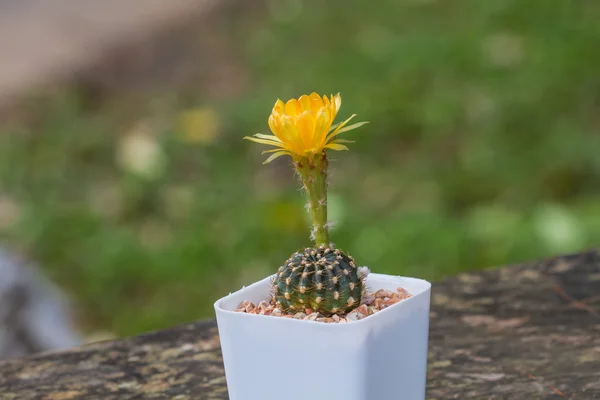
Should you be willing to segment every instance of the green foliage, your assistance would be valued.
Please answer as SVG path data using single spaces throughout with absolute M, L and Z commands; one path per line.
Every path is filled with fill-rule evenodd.
M 165 107 L 133 126 L 125 123 L 122 113 L 94 112 L 77 98 L 57 97 L 39 107 L 40 115 L 26 128 L 5 129 L 0 136 L 0 227 L 5 244 L 31 255 L 74 299 L 85 331 L 109 330 L 121 336 L 213 316 L 212 303 L 219 297 L 273 273 L 293 248 L 305 245 L 310 224 L 291 165 L 283 157 L 264 167 L 260 149 L 241 140 L 243 136 L 266 131 L 268 112 L 277 97 L 285 98 L 313 91 L 343 94 L 340 119 L 355 113 L 371 123 L 346 137 L 356 142 L 350 152 L 332 154 L 327 214 L 336 222 L 330 235 L 372 271 L 436 279 L 465 270 L 495 266 L 596 246 L 600 239 L 600 138 L 598 134 L 600 41 L 600 2 L 553 0 L 468 0 L 457 2 L 438 0 L 382 0 L 367 6 L 361 1 L 304 2 L 285 0 L 267 2 L 266 16 L 257 11 L 244 18 L 254 20 L 236 24 L 231 37 L 242 60 L 246 85 L 237 98 L 212 102 L 200 97 L 198 107 L 212 109 L 221 121 L 216 134 L 196 135 L 208 139 L 190 143 L 176 122 L 180 109 Z
M 361 272 L 352 257 L 344 252 L 332 246 L 322 245 L 318 247 L 309 247 L 299 252 L 294 253 L 279 269 L 273 280 L 274 296 L 278 308 L 287 313 L 293 313 L 309 308 L 324 315 L 336 314 L 341 315 L 353 309 L 360 304 L 364 291 L 364 279 L 366 275 Z

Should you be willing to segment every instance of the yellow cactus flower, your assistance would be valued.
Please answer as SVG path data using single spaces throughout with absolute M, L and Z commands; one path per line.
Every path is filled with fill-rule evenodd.
M 258 134 L 243 138 L 259 143 L 273 146 L 277 149 L 264 151 L 263 153 L 273 153 L 264 163 L 268 163 L 281 155 L 290 155 L 294 160 L 305 157 L 311 158 L 327 149 L 339 151 L 349 149 L 342 143 L 353 143 L 347 140 L 337 139 L 338 134 L 358 128 L 368 122 L 361 122 L 346 126 L 347 124 L 356 114 L 352 115 L 343 122 L 333 125 L 336 116 L 341 106 L 341 95 L 321 96 L 314 92 L 309 95 L 302 95 L 298 99 L 292 98 L 285 103 L 278 98 L 267 121 L 273 135 Z

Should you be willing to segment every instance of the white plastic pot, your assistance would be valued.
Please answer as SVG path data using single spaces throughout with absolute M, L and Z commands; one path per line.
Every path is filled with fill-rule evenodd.
M 269 298 L 271 276 L 218 300 L 214 305 L 216 314 L 230 400 L 367 400 L 384 399 L 425 400 L 431 283 L 424 280 L 371 273 L 367 276 L 367 286 L 370 291 L 381 289 L 395 290 L 399 287 L 406 289 L 412 296 L 361 320 L 345 323 L 327 323 L 236 312 L 232 311 L 243 301 L 248 300 L 256 304 Z

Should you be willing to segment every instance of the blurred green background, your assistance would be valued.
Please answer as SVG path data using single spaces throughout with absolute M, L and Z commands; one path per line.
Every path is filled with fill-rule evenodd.
M 249 12 L 222 22 L 243 70 L 242 84 L 231 79 L 234 95 L 221 96 L 199 93 L 160 92 L 139 112 L 132 112 L 116 97 L 112 106 L 95 109 L 80 90 L 68 88 L 30 106 L 36 118 L 4 129 L 0 138 L 0 227 L 5 246 L 31 255 L 74 301 L 83 332 L 107 331 L 115 335 L 129 335 L 213 316 L 212 303 L 221 296 L 269 275 L 296 249 L 309 244 L 309 228 L 302 195 L 287 156 L 262 166 L 264 146 L 241 140 L 243 136 L 268 131 L 267 118 L 276 98 L 286 99 L 315 91 L 324 94 L 341 93 L 343 102 L 338 121 L 354 113 L 371 124 L 343 135 L 353 141 L 350 152 L 333 152 L 329 201 L 333 240 L 374 271 L 437 280 L 457 272 L 485 268 L 595 247 L 600 241 L 600 51 L 600 2 L 593 0 L 462 0 L 305 1 L 269 1 L 261 12 Z

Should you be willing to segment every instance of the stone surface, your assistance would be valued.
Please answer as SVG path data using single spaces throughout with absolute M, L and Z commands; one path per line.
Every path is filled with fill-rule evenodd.
M 594 250 L 580 254 L 558 257 L 525 265 L 519 265 L 458 276 L 440 283 L 433 283 L 432 298 L 429 370 L 427 388 L 427 399 L 528 399 L 600 399 L 600 254 Z M 20 359 L 8 360 L 0 363 L 0 399 L 218 399 L 228 399 L 215 321 L 202 321 L 197 323 L 125 339 L 89 345 L 66 351 L 42 354 Z

